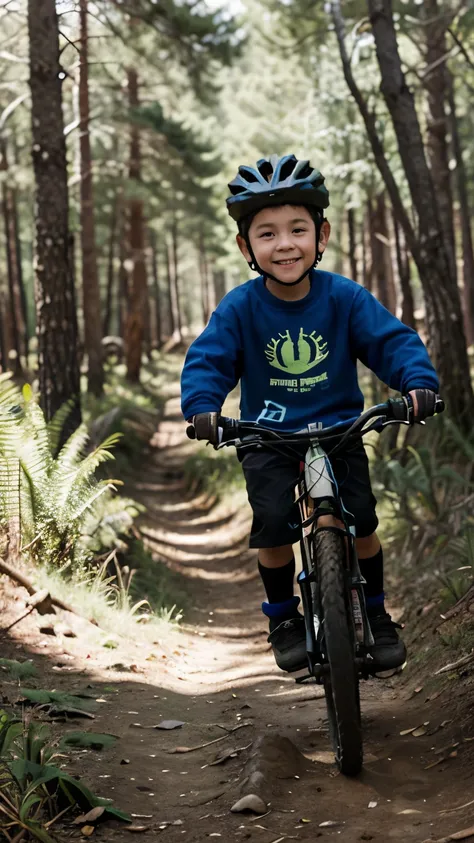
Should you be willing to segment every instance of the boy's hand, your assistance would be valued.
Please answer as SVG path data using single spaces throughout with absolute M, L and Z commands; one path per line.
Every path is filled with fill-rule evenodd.
M 408 393 L 413 403 L 413 421 L 420 422 L 434 415 L 436 410 L 436 404 L 440 397 L 434 392 L 428 389 L 419 389 L 412 390 Z
M 195 415 L 192 420 L 195 431 L 195 438 L 198 440 L 205 440 L 215 446 L 221 441 L 222 429 L 218 427 L 219 413 L 215 412 L 208 412 Z

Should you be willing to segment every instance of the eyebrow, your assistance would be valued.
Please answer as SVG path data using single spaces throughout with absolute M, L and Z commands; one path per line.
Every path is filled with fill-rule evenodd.
M 262 228 L 272 227 L 276 224 L 272 222 L 267 222 L 265 223 L 261 223 L 257 225 L 256 230 L 258 230 Z M 302 218 L 295 218 L 290 221 L 291 224 L 299 223 L 303 223 L 307 224 L 309 220 Z

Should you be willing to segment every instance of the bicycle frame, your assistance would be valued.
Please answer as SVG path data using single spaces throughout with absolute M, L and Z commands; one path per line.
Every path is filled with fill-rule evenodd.
M 370 665 L 367 650 L 374 642 L 367 615 L 363 586 L 365 582 L 360 571 L 356 549 L 354 518 L 345 508 L 340 496 L 330 462 L 319 441 L 315 437 L 307 451 L 300 479 L 295 490 L 296 501 L 300 509 L 302 528 L 301 540 L 302 570 L 297 579 L 300 587 L 306 624 L 306 642 L 310 674 L 320 681 L 325 664 L 324 645 L 324 625 L 314 613 L 313 591 L 318 596 L 317 580 L 318 572 L 315 564 L 314 543 L 315 529 L 336 529 L 343 534 L 347 548 L 347 587 L 352 599 L 352 610 L 356 646 L 355 657 L 363 671 L 364 663 L 368 672 Z M 318 520 L 324 516 L 329 516 L 342 523 L 342 527 L 318 526 Z

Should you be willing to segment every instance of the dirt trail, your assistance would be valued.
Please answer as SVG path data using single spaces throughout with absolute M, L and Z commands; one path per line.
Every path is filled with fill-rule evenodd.
M 121 736 L 115 748 L 103 753 L 76 754 L 70 767 L 121 808 L 147 817 L 135 821 L 149 827 L 144 839 L 169 841 L 248 840 L 263 843 L 338 838 L 345 841 L 421 841 L 438 838 L 474 824 L 474 805 L 444 816 L 441 811 L 474 800 L 471 742 L 461 743 L 470 733 L 456 724 L 446 692 L 431 701 L 424 692 L 413 694 L 413 676 L 362 684 L 362 699 L 366 760 L 363 774 L 355 781 L 336 774 L 329 745 L 324 700 L 318 686 L 302 687 L 276 669 L 267 642 L 260 606 L 262 591 L 256 572 L 254 554 L 245 547 L 250 513 L 235 513 L 211 506 L 203 496 L 191 498 L 182 484 L 182 462 L 191 445 L 185 440 L 176 397 L 170 399 L 151 453 L 134 487 L 126 490 L 145 501 L 149 509 L 141 525 L 151 547 L 175 570 L 182 574 L 194 606 L 171 641 L 157 642 L 153 650 L 127 641 L 113 652 L 96 649 L 85 653 L 78 640 L 71 643 L 66 661 L 60 644 L 52 641 L 42 645 L 32 627 L 26 645 L 41 658 L 52 688 L 84 686 L 84 674 L 103 702 L 92 728 L 97 731 L 109 731 Z M 244 765 L 256 754 L 253 763 L 266 782 L 269 814 L 261 818 L 229 811 L 240 794 Z M 98 828 L 94 836 L 103 840 L 130 839 L 123 826 Z M 437 749 L 461 740 L 457 756 L 425 769 L 450 751 L 435 755 Z M 170 731 L 148 729 L 165 717 L 185 721 L 181 728 Z M 429 720 L 425 736 L 401 736 L 399 732 Z M 237 755 L 221 764 L 212 765 L 219 753 L 234 749 Z M 186 753 L 170 753 L 177 746 L 193 747 L 215 740 L 211 745 Z M 256 741 L 264 735 L 270 738 L 259 750 Z

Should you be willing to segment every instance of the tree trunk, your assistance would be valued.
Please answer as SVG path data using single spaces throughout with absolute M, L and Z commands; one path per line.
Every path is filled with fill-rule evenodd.
M 357 246 L 355 234 L 355 217 L 354 210 L 351 206 L 347 211 L 348 239 L 350 265 L 351 269 L 351 277 L 353 281 L 358 282 L 357 251 Z
M 448 73 L 448 97 L 450 112 L 450 127 L 453 151 L 456 162 L 456 179 L 461 225 L 463 264 L 463 290 L 465 327 L 467 343 L 471 345 L 474 341 L 474 256 L 471 225 L 471 215 L 467 183 L 467 177 L 462 152 L 457 116 L 453 77 Z
M 174 289 L 172 273 L 171 258 L 171 248 L 166 238 L 165 240 L 165 251 L 167 280 L 167 303 L 169 332 L 169 336 L 177 336 L 178 330 L 176 320 L 176 309 L 174 305 Z
M 392 217 L 395 237 L 396 256 L 398 272 L 402 297 L 402 311 L 401 320 L 407 325 L 415 329 L 414 302 L 411 281 L 410 261 L 402 231 L 394 213 Z
M 182 339 L 182 321 L 180 301 L 179 290 L 178 240 L 178 223 L 176 215 L 174 213 L 171 229 L 171 248 L 172 270 L 171 274 L 172 282 L 172 288 L 171 286 L 172 296 L 173 316 L 174 328 L 173 333 L 180 342 Z
M 66 154 L 62 108 L 61 78 L 64 74 L 59 61 L 59 36 L 55 0 L 28 0 L 28 22 L 30 53 L 30 81 L 32 108 L 32 154 L 36 186 L 35 225 L 36 229 L 35 258 L 35 288 L 40 400 L 48 421 L 67 400 L 74 405 L 65 426 L 64 435 L 70 434 L 81 421 L 77 320 L 72 267 L 70 263 L 68 221 L 68 196 Z
M 130 257 L 133 264 L 129 309 L 125 330 L 125 348 L 127 371 L 127 378 L 133 382 L 139 382 L 143 344 L 145 339 L 145 312 L 148 296 L 145 251 L 144 224 L 143 202 L 139 194 L 131 195 L 129 202 L 130 217 L 129 221 L 130 231 Z M 137 188 L 141 178 L 141 161 L 140 132 L 139 127 L 132 122 L 130 129 L 130 153 L 129 177 Z M 138 79 L 137 71 L 131 67 L 127 72 L 129 104 L 131 112 L 139 106 Z
M 153 296 L 152 296 L 154 315 L 154 326 L 152 346 L 159 349 L 162 344 L 161 307 L 161 303 L 158 266 L 157 239 L 156 231 L 150 230 L 149 235 L 151 250 L 151 263 L 153 283 Z
M 8 163 L 6 142 L 0 138 L 0 171 L 4 173 L 4 178 L 2 184 L 2 199 L 5 233 L 9 298 L 9 318 L 11 322 L 11 332 L 13 345 L 10 351 L 14 353 L 11 357 L 12 370 L 18 375 L 22 370 L 22 357 L 27 362 L 28 345 L 24 307 L 24 295 L 21 268 L 21 260 L 17 227 L 17 216 L 15 191 L 8 181 Z
M 0 372 L 6 372 L 8 368 L 7 359 L 8 361 L 6 341 L 6 327 L 2 293 L 0 292 Z
M 368 4 L 382 79 L 381 88 L 391 116 L 397 138 L 399 150 L 412 199 L 418 218 L 418 232 L 416 236 L 405 210 L 376 129 L 375 120 L 355 83 L 345 47 L 342 18 L 339 0 L 332 0 L 331 4 L 346 80 L 358 104 L 366 126 L 376 162 L 384 179 L 395 213 L 404 230 L 408 247 L 417 265 L 425 297 L 428 333 L 428 346 L 440 377 L 443 391 L 453 418 L 465 428 L 470 427 L 470 419 L 474 404 L 458 289 L 450 268 L 449 256 L 444 244 L 443 231 L 438 215 L 434 189 L 427 163 L 413 98 L 403 76 L 393 20 L 390 0 L 368 0 Z
M 199 265 L 201 285 L 201 296 L 203 319 L 204 326 L 206 326 L 209 320 L 210 315 L 209 298 L 209 289 L 207 265 L 204 242 L 203 236 L 201 234 L 199 241 Z
M 217 304 L 222 300 L 226 293 L 226 283 L 225 274 L 223 270 L 215 270 L 211 272 L 213 283 L 215 291 L 216 303 Z
M 79 69 L 80 165 L 81 204 L 80 209 L 81 231 L 83 307 L 85 352 L 88 360 L 88 391 L 97 396 L 101 395 L 103 391 L 104 376 L 102 350 L 101 306 L 95 234 L 92 165 L 89 124 L 88 45 L 88 0 L 79 0 L 80 36 Z
M 118 220 L 119 193 L 116 191 L 113 199 L 110 219 L 109 232 L 107 255 L 107 283 L 103 326 L 102 331 L 104 336 L 110 335 L 111 329 L 113 309 L 115 280 L 114 261 L 117 236 Z
M 129 291 L 129 281 L 127 269 L 128 245 L 129 241 L 128 226 L 128 210 L 123 203 L 119 210 L 119 262 L 118 285 L 118 332 L 120 337 L 124 338 L 130 298 Z
M 394 314 L 396 313 L 396 293 L 393 275 L 389 235 L 387 224 L 384 193 L 380 192 L 376 198 L 373 220 L 373 237 L 372 248 L 374 273 L 376 278 L 378 297 L 381 303 Z
M 427 131 L 427 152 L 445 241 L 445 245 L 450 263 L 451 276 L 456 279 L 455 240 L 453 218 L 453 204 L 447 135 L 446 101 L 447 103 L 446 32 L 448 22 L 445 9 L 443 14 L 438 0 L 424 0 L 424 9 L 426 16 L 424 30 L 426 41 L 426 59 L 429 70 L 424 77 L 424 86 L 427 93 L 428 112 Z

